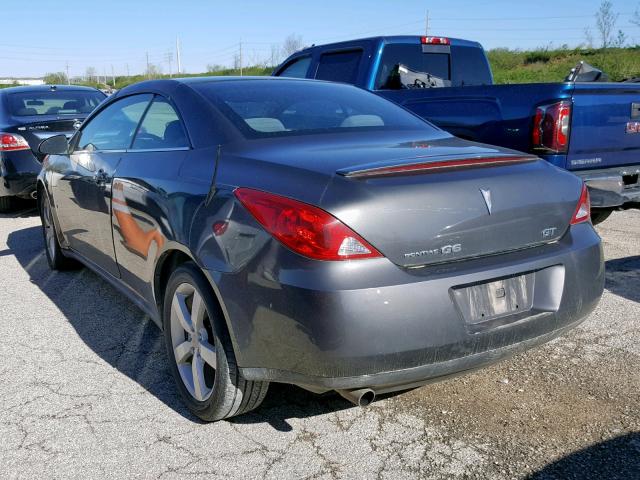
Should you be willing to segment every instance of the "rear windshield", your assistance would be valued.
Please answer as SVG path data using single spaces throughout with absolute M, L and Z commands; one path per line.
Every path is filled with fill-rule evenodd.
M 85 91 L 80 90 L 76 91 L 40 91 L 13 93 L 8 96 L 9 112 L 14 116 L 60 115 L 76 115 L 80 114 L 85 115 L 89 113 L 106 98 L 101 92 Z
M 492 79 L 489 64 L 481 47 L 452 45 L 449 53 L 445 51 L 449 48 L 443 48 L 439 53 L 437 48 L 424 48 L 418 44 L 398 44 L 385 44 L 375 84 L 375 89 L 391 89 L 414 88 L 417 84 L 429 87 L 488 85 L 492 83 Z
M 305 81 L 248 80 L 246 81 L 224 81 L 194 84 L 193 87 L 213 102 L 226 117 L 246 136 L 256 138 L 365 130 L 417 130 L 434 132 L 434 127 L 400 107 L 378 96 L 352 86 L 325 82 Z
M 450 81 L 450 53 L 443 53 L 423 52 L 421 44 L 389 44 L 384 47 L 375 87 L 377 89 L 398 89 L 403 87 L 400 82 L 399 68 L 405 67 L 411 71 L 417 73 L 429 74 L 438 79 L 444 81 Z

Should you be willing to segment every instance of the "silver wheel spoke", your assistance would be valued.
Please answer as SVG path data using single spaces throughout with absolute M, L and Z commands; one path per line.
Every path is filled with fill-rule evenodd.
M 185 341 L 174 348 L 175 359 L 177 363 L 184 363 L 192 352 L 190 347 L 192 347 L 191 342 Z
M 193 294 L 192 306 L 191 311 L 191 320 L 193 327 L 194 331 L 197 332 L 202 328 L 203 324 L 204 316 L 206 312 L 206 308 L 204 304 L 203 300 L 201 296 L 196 289 Z
M 191 316 L 186 305 L 184 296 L 178 293 L 176 293 L 173 298 L 172 303 L 172 309 L 180 324 L 185 331 L 191 334 L 194 334 L 194 330 L 191 324 Z
M 192 370 L 194 391 L 194 395 L 197 400 L 201 401 L 204 399 L 206 390 L 207 388 L 205 383 L 204 374 L 204 363 L 199 355 L 194 355 L 192 362 Z
M 217 359 L 215 347 L 206 341 L 202 341 L 200 345 L 200 353 L 203 360 L 214 369 L 216 369 L 217 363 Z

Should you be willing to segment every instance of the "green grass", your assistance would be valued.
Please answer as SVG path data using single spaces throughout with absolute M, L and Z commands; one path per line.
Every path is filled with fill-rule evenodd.
M 542 49 L 530 51 L 499 49 L 489 50 L 488 55 L 493 70 L 495 83 L 503 83 L 561 82 L 573 67 L 582 60 L 602 70 L 609 75 L 610 81 L 618 81 L 635 76 L 640 76 L 640 46 L 626 48 L 592 49 L 576 49 L 548 50 Z
M 207 72 L 191 74 L 180 74 L 179 77 L 191 77 L 214 76 L 240 76 L 240 70 L 238 69 L 229 68 L 229 69 L 220 70 L 215 72 Z M 252 66 L 243 69 L 242 74 L 245 76 L 265 76 L 270 75 L 273 70 L 273 67 Z M 116 77 L 116 88 L 119 89 L 130 84 L 136 83 L 147 79 L 146 75 L 136 75 L 138 76 L 124 77 Z M 162 75 L 155 78 L 170 78 L 169 75 Z M 96 86 L 95 84 L 91 86 Z

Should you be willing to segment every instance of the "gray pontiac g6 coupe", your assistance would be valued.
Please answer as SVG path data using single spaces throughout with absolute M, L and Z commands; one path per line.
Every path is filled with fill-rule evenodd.
M 56 135 L 39 144 L 45 162 L 37 184 L 47 258 L 52 269 L 70 268 L 81 263 L 98 273 L 148 314 L 163 329 L 171 371 L 186 405 L 199 417 L 212 421 L 248 412 L 261 404 L 270 382 L 292 383 L 317 393 L 335 390 L 358 406 L 372 402 L 377 394 L 407 389 L 486 365 L 556 337 L 581 322 L 596 307 L 603 290 L 604 272 L 601 242 L 590 221 L 588 192 L 580 179 L 533 156 L 458 139 L 392 103 L 355 87 L 309 80 L 229 77 L 150 81 L 125 88 L 98 106 L 71 139 Z

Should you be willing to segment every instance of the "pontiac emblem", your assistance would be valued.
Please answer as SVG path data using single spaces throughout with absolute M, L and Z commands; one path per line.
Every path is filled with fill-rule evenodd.
M 482 195 L 486 205 L 489 215 L 491 215 L 492 211 L 492 206 L 491 193 L 489 189 L 482 189 L 481 187 L 480 191 Z

